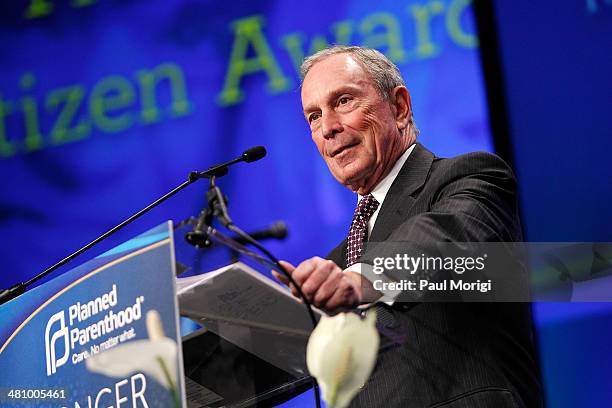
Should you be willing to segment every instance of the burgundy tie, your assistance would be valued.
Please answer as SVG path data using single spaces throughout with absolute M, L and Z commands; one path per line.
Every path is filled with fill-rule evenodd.
M 346 263 L 347 268 L 356 263 L 361 255 L 363 250 L 363 244 L 367 236 L 367 225 L 369 220 L 378 207 L 379 204 L 371 194 L 368 194 L 360 200 L 354 214 L 350 228 L 347 242 Z

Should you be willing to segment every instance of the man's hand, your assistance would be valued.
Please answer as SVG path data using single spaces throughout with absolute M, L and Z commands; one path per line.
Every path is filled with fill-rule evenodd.
M 332 261 L 323 259 L 319 257 L 314 257 L 302 262 L 296 267 L 285 261 L 281 261 L 282 266 L 287 270 L 308 300 L 315 306 L 330 313 L 337 313 L 344 310 L 352 309 L 364 302 L 362 286 L 362 278 L 359 274 L 352 272 L 345 273 Z M 281 282 L 290 287 L 294 296 L 299 296 L 297 291 L 285 276 L 273 271 L 273 275 Z

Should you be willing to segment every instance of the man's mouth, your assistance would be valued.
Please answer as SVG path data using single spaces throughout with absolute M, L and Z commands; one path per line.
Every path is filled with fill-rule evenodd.
M 334 157 L 337 156 L 351 148 L 357 145 L 359 143 L 351 143 L 353 144 L 348 144 L 337 148 L 331 152 L 330 157 Z

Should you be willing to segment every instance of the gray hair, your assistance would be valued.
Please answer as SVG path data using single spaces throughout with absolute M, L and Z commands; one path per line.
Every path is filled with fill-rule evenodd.
M 317 63 L 331 56 L 339 54 L 348 54 L 354 58 L 364 69 L 369 74 L 375 85 L 380 95 L 386 100 L 390 100 L 391 92 L 398 86 L 406 86 L 405 82 L 397 66 L 384 55 L 376 49 L 355 46 L 335 45 L 323 49 L 304 59 L 300 67 L 300 71 L 302 82 L 312 67 Z M 419 130 L 416 125 L 412 112 L 409 120 L 409 124 L 415 136 L 419 135 Z

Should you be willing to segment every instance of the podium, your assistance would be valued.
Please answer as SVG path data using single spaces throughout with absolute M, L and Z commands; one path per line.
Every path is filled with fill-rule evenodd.
M 186 243 L 184 236 L 190 226 L 176 227 L 167 222 L 142 234 L 0 306 L 0 406 L 73 407 L 222 407 L 273 406 L 305 391 L 312 386 L 305 366 L 305 348 L 312 325 L 304 306 L 293 300 L 293 307 L 287 302 L 291 294 L 263 278 L 253 281 L 241 279 L 232 267 L 208 280 L 203 274 L 228 262 L 227 250 L 240 254 L 243 268 L 268 273 L 274 266 L 231 239 L 212 231 L 213 249 L 198 249 Z M 278 296 L 269 296 L 269 290 L 278 290 Z M 273 309 L 278 313 L 272 316 L 267 311 Z

